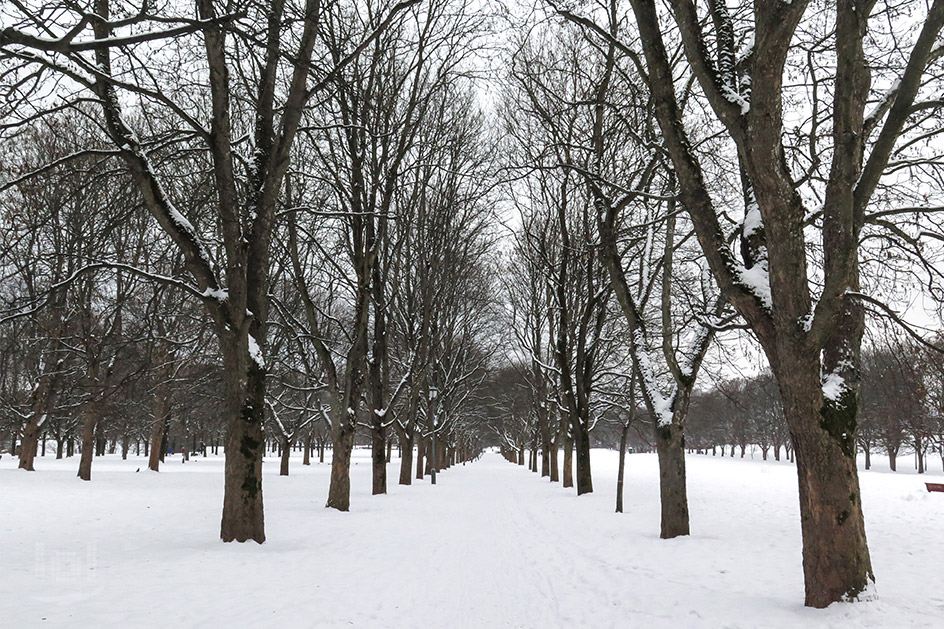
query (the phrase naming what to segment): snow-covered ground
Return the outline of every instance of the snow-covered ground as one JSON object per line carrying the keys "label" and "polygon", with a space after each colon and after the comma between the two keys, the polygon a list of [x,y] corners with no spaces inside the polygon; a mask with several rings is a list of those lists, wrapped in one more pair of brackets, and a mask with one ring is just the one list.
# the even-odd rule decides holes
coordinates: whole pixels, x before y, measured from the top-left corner
{"label": "snow-covered ground", "polygon": [[[140,627],[451,627],[876,627],[941,626],[944,609],[942,524],[944,520],[944,493],[927,494],[923,481],[944,482],[938,458],[929,475],[883,473],[883,461],[861,476],[867,528],[880,599],[871,603],[834,605],[825,610],[804,609],[795,469],[790,464],[693,455],[688,458],[692,537],[667,541],[658,539],[659,517],[655,455],[629,455],[625,514],[614,514],[616,453],[593,451],[594,494],[580,497],[492,454],[441,474],[438,485],[391,486],[388,496],[370,497],[368,452],[357,450],[353,475],[352,513],[324,510],[329,466],[293,464],[291,477],[279,477],[277,459],[266,462],[264,485],[268,542],[264,544],[221,544],[217,538],[222,496],[222,459],[201,457],[183,466],[176,458],[159,474],[147,472],[144,459],[96,458],[91,484],[75,479],[76,460],[37,459],[38,473],[19,472],[9,454],[0,459],[0,626]],[[388,468],[395,483],[397,465]]]}

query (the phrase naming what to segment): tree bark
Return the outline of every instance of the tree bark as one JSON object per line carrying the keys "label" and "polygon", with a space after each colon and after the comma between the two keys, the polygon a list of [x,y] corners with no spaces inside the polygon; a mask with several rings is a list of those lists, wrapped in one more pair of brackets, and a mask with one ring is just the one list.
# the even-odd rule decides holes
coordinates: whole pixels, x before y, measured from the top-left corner
{"label": "tree bark", "polygon": [[627,423],[622,426],[619,450],[619,459],[617,485],[616,506],[616,513],[623,513],[623,499],[624,477],[627,439],[630,425]]}
{"label": "tree bark", "polygon": [[[33,394],[30,417],[24,429],[20,450],[18,468],[34,472],[34,461],[37,451],[38,440],[49,414],[55,406],[58,392],[58,380],[56,376],[61,368],[61,364],[56,364],[52,369],[52,373],[42,373]],[[15,436],[13,441],[15,445]]]}
{"label": "tree bark", "polygon": [[[350,464],[355,434],[353,422],[341,421],[333,431],[333,446],[329,492],[326,507],[345,512],[350,510]],[[340,412],[346,412],[343,408]]]}
{"label": "tree bark", "polygon": [[576,474],[577,496],[593,492],[592,478],[590,460],[590,441],[587,421],[581,421],[574,428],[575,437],[574,441],[576,452]]}
{"label": "tree bark", "polygon": [[412,435],[407,437],[405,433],[400,435],[401,454],[399,476],[399,485],[411,485],[412,481],[413,445],[413,439]]}
{"label": "tree bark", "polygon": [[284,437],[283,436],[281,444],[280,469],[280,476],[289,476],[289,461],[292,448],[292,445],[288,438]]}
{"label": "tree bark", "polygon": [[387,478],[386,467],[387,460],[386,449],[386,429],[382,426],[383,417],[376,417],[374,428],[372,432],[372,495],[387,494],[386,480]]}
{"label": "tree bark", "polygon": [[225,332],[220,335],[223,352],[225,397],[227,428],[225,437],[224,500],[221,524],[221,538],[224,542],[252,540],[262,544],[265,540],[262,483],[262,466],[265,444],[263,430],[265,399],[265,369],[254,359],[250,359],[248,336],[241,339]]}
{"label": "tree bark", "polygon": [[93,458],[95,451],[95,432],[100,419],[99,405],[94,401],[90,399],[84,402],[83,406],[82,443],[82,447],[77,477],[85,481],[91,481],[91,469]]}
{"label": "tree bark", "polygon": [[563,487],[568,488],[574,486],[573,471],[573,455],[574,441],[569,430],[564,434],[563,447],[564,452],[563,465]]}
{"label": "tree bark", "polygon": [[[803,563],[806,580],[806,605],[816,607],[824,607],[838,600],[847,599],[864,591],[870,581],[874,580],[867,545],[854,455],[844,452],[832,437],[822,431],[812,432],[808,434],[793,435],[799,479],[803,541]],[[854,588],[859,591],[850,592],[851,584]]]}
{"label": "tree bark", "polygon": [[550,482],[560,482],[559,461],[559,448],[557,440],[551,441],[550,454]]}
{"label": "tree bark", "polygon": [[689,513],[688,507],[685,468],[685,448],[683,430],[674,422],[666,426],[656,426],[655,434],[660,473],[661,522],[660,536],[663,540],[690,534]]}
{"label": "tree bark", "polygon": [[424,475],[424,447],[425,441],[421,436],[416,439],[417,446],[416,465],[416,473],[415,478],[418,480],[422,480]]}

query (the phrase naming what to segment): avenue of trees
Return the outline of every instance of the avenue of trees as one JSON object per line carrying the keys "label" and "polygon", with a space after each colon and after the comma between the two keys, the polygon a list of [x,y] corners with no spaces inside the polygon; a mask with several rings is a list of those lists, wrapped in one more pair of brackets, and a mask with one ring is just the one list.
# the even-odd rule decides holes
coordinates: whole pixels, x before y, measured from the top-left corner
{"label": "avenue of trees", "polygon": [[267,437],[286,451],[300,441],[333,446],[328,507],[350,509],[349,460],[357,426],[371,433],[375,451],[375,493],[384,493],[387,440],[395,433],[411,443],[438,440],[436,468],[475,454],[480,447],[462,414],[486,366],[490,278],[484,253],[492,237],[488,188],[482,183],[491,166],[484,120],[471,96],[474,46],[484,32],[484,20],[462,2],[410,0],[372,5],[302,2],[196,2],[196,6],[100,1],[85,3],[19,3],[5,9],[2,45],[3,81],[4,346],[2,383],[5,423],[24,469],[33,469],[37,444],[53,431],[65,443],[81,442],[80,477],[89,480],[95,441],[146,442],[156,470],[168,436],[192,449],[196,440],[223,447],[227,456],[221,536],[224,541],[265,541],[261,469]]}
{"label": "avenue of trees", "polygon": [[[944,0],[755,0],[734,5],[714,0],[543,0],[527,7],[456,0],[248,0],[17,2],[0,9],[0,437],[25,470],[39,469],[49,441],[57,457],[78,455],[78,476],[89,481],[97,453],[145,454],[155,472],[168,450],[226,455],[221,539],[265,541],[262,455],[275,450],[286,475],[293,449],[331,462],[327,507],[349,511],[351,451],[359,443],[371,449],[373,494],[386,493],[392,449],[401,453],[397,482],[405,485],[496,445],[507,458],[583,495],[594,491],[590,448],[603,445],[621,450],[617,511],[621,511],[625,452],[631,448],[658,452],[662,538],[690,535],[685,452],[785,458],[797,465],[807,606],[866,599],[874,580],[859,492],[857,453],[884,452],[894,470],[899,452],[914,453],[921,472],[931,452],[944,453],[944,362],[934,324],[919,329],[903,313],[919,292],[939,320],[944,302],[941,142]],[[766,368],[749,376],[737,375],[745,344],[763,354]]]}

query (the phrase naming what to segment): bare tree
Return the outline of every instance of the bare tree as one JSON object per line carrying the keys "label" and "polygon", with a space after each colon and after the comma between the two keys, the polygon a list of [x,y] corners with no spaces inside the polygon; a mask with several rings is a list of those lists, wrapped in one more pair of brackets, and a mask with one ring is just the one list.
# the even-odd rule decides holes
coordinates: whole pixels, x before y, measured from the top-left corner
{"label": "bare tree", "polygon": [[[869,215],[867,211],[901,137],[924,133],[914,117],[936,104],[917,97],[930,91],[925,82],[926,70],[938,57],[935,41],[944,21],[944,2],[933,2],[910,51],[893,59],[875,47],[869,36],[887,22],[882,15],[870,20],[875,2],[840,2],[826,13],[811,10],[811,2],[756,3],[733,14],[723,2],[699,8],[692,0],[673,0],[668,4],[686,56],[681,70],[694,78],[736,158],[743,192],[744,216],[738,227],[742,258],[736,258],[722,223],[721,200],[705,178],[704,157],[688,138],[692,124],[674,89],[678,75],[667,54],[665,23],[653,1],[632,0],[653,110],[678,181],[681,202],[691,218],[710,268],[725,296],[747,322],[764,349],[779,386],[797,458],[802,520],[806,605],[822,607],[838,600],[860,598],[874,579],[866,541],[854,456],[859,354],[863,323],[859,257],[860,235]],[[830,84],[833,100],[827,103],[821,90],[813,90],[812,106],[814,113],[805,172],[796,173],[798,149],[784,132],[785,109],[796,102],[784,79],[788,65],[803,48],[797,42],[822,30],[822,39],[835,41],[835,71],[830,77],[825,61],[790,68]],[[820,242],[827,243],[820,266],[810,256],[807,231],[815,229]],[[888,89],[871,83],[870,67],[881,66],[893,81]],[[603,28],[585,19],[586,26],[608,42],[629,48]],[[833,120],[829,135],[818,130],[826,115]],[[826,51],[810,48],[805,58],[822,59]],[[813,195],[823,209],[811,212],[806,207]],[[826,28],[825,15],[834,17],[835,29]],[[751,42],[739,56],[738,40]]]}

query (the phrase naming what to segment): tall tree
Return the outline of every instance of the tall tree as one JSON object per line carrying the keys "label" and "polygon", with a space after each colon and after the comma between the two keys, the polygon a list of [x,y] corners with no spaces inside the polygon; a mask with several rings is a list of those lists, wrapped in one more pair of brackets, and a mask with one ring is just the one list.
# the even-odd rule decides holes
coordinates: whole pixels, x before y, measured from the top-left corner
{"label": "tall tree", "polygon": [[[874,1],[843,0],[821,11],[808,2],[757,2],[732,13],[725,3],[711,2],[700,8],[691,0],[670,0],[671,19],[684,47],[685,64],[680,68],[695,79],[739,164],[744,214],[738,228],[741,259],[731,250],[721,215],[722,200],[705,176],[704,157],[690,140],[691,123],[675,90],[677,73],[667,53],[665,21],[653,0],[632,0],[650,94],[664,145],[677,177],[680,199],[694,225],[699,242],[722,293],[748,323],[765,352],[778,383],[797,458],[807,605],[816,607],[866,597],[874,579],[865,533],[855,460],[859,355],[863,326],[859,257],[860,235],[868,218],[867,209],[902,135],[921,133],[912,116],[936,104],[915,99],[925,90],[926,69],[939,55],[935,42],[944,22],[944,2],[935,0],[909,50],[894,59],[873,46],[871,37],[888,16],[899,29],[894,12],[873,16]],[[784,79],[807,33],[820,32],[835,43],[835,65],[825,63],[823,49],[809,49],[809,71],[815,83],[830,82],[833,101],[826,103],[820,89],[812,93],[813,119],[806,172],[794,173],[799,151],[784,132],[786,114],[793,115],[794,94]],[[871,69],[879,65],[892,77],[889,87],[871,84]],[[811,256],[810,234],[826,244],[821,265]],[[605,29],[591,23],[588,27],[609,42],[615,41]],[[811,194],[822,204],[822,210],[808,211]],[[831,118],[832,132],[823,135],[819,130]],[[739,53],[737,41],[750,42]],[[828,15],[834,28],[824,26]]]}

